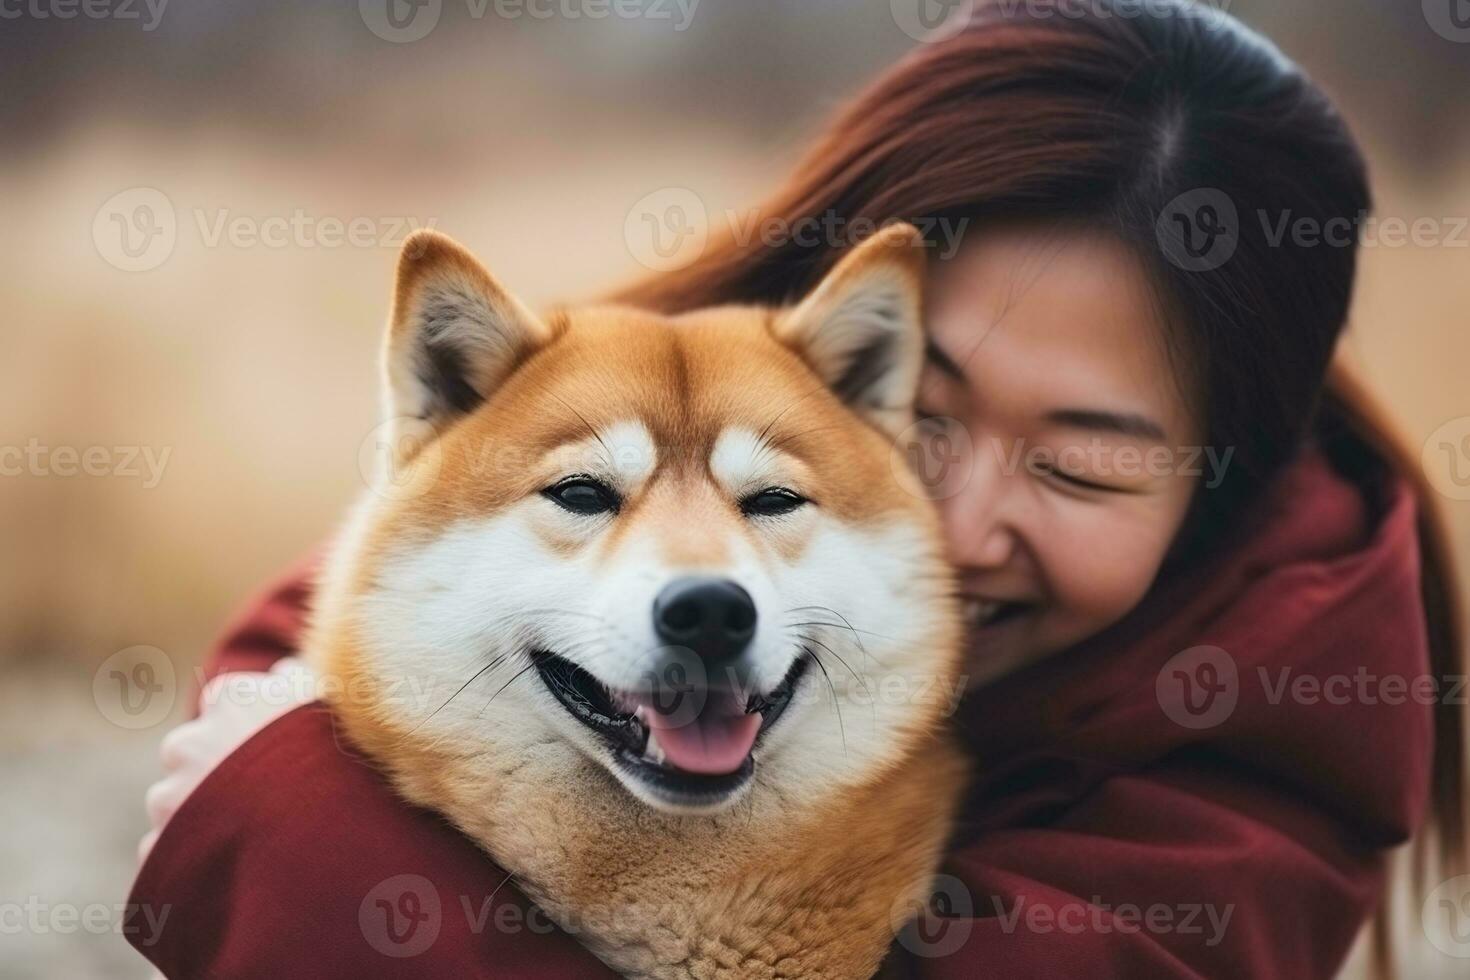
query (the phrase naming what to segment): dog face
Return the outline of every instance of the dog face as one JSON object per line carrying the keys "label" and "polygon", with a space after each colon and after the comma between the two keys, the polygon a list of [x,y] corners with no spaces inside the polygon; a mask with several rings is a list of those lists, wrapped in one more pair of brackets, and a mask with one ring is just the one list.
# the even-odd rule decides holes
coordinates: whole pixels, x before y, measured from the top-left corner
{"label": "dog face", "polygon": [[[922,355],[920,300],[923,248],[913,229],[896,225],[852,252],[810,297],[791,309],[717,308],[670,318],[614,307],[532,314],[455,243],[423,232],[405,244],[385,357],[392,464],[360,507],[323,582],[319,626],[333,671],[373,695],[345,704],[397,772],[451,760],[462,778],[496,780],[533,757],[544,778],[610,776],[642,804],[679,815],[718,812],[760,783],[812,792],[852,783],[879,771],[935,723],[956,685],[954,603],[931,508],[894,458],[895,440],[907,426]],[[408,700],[389,695],[402,680],[426,696]]]}

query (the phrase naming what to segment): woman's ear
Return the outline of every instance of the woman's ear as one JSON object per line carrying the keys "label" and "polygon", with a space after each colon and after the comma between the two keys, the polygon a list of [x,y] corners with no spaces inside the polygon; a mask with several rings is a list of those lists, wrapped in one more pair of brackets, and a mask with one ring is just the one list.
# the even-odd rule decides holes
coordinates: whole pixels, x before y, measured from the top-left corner
{"label": "woman's ear", "polygon": [[776,337],[796,351],[846,405],[894,437],[910,425],[923,358],[923,284],[925,265],[924,239],[910,224],[895,224],[884,229],[849,253],[806,299],[778,316],[773,327]]}
{"label": "woman's ear", "polygon": [[393,305],[384,351],[386,411],[409,440],[394,438],[394,444],[418,445],[457,418],[475,409],[533,352],[551,340],[551,329],[499,284],[467,250],[447,236],[429,229],[411,234],[400,251]]}

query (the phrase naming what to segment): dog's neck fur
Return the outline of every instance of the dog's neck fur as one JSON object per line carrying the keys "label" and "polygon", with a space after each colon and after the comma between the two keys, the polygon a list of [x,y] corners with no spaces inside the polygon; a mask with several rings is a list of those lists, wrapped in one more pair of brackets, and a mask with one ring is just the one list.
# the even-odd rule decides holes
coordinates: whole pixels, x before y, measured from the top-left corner
{"label": "dog's neck fur", "polygon": [[[359,711],[341,714],[347,736],[377,758],[393,758],[393,782],[409,801],[443,812],[463,833],[480,843],[550,917],[622,974],[661,979],[697,976],[850,978],[872,976],[897,931],[922,901],[947,836],[968,763],[941,728],[917,736],[894,765],[863,785],[817,799],[790,800],[758,777],[741,803],[718,816],[686,817],[660,813],[635,800],[607,773],[565,742],[550,742],[535,753],[508,759],[486,753],[466,772],[465,759],[443,745],[421,745],[412,752]],[[385,738],[398,743],[386,753]]]}

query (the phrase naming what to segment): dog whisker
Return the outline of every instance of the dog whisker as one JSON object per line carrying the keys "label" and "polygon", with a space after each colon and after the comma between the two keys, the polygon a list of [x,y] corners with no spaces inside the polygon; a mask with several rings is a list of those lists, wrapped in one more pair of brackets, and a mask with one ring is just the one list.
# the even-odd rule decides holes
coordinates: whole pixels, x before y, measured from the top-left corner
{"label": "dog whisker", "polygon": [[[507,651],[497,655],[479,668],[450,695],[444,702],[410,730],[407,734],[412,735],[431,721],[471,685],[477,680],[504,663],[513,651]],[[567,645],[567,649],[576,650],[584,649],[598,640],[595,636],[587,639],[574,639]],[[524,629],[519,632],[531,632]],[[515,680],[519,673],[510,680]]]}
{"label": "dog whisker", "polygon": [[[855,637],[863,634],[877,637],[881,639],[892,641],[896,638],[872,631],[856,628],[844,614],[832,607],[817,605],[794,607],[785,611],[789,613],[814,612],[827,613],[841,621],[840,628],[844,628],[853,633]],[[835,626],[839,624],[828,624]]]}
{"label": "dog whisker", "polygon": [[791,402],[780,412],[770,420],[757,436],[756,443],[763,451],[769,447],[768,435],[781,418],[808,398],[828,389],[825,384],[819,384]]}
{"label": "dog whisker", "polygon": [[492,659],[479,669],[467,680],[447,699],[426,718],[407,733],[412,736],[421,727],[430,721],[471,684],[480,677],[503,661],[508,654],[500,654]]}
{"label": "dog whisker", "polygon": [[484,712],[495,699],[502,692],[522,676],[535,667],[535,661],[528,657],[528,663],[498,689],[482,707],[475,717],[480,718]]}
{"label": "dog whisker", "polygon": [[872,694],[862,677],[853,670],[844,658],[823,641],[817,639],[809,634],[800,634],[805,642],[818,646],[836,658],[851,675],[862,689],[870,704],[872,704]]}
{"label": "dog whisker", "polygon": [[833,698],[834,708],[836,712],[840,736],[843,744],[844,756],[848,750],[845,734],[845,726],[843,722],[840,705],[840,699],[832,682],[829,674],[822,662],[820,655],[813,651],[813,661],[821,671],[826,681]]}

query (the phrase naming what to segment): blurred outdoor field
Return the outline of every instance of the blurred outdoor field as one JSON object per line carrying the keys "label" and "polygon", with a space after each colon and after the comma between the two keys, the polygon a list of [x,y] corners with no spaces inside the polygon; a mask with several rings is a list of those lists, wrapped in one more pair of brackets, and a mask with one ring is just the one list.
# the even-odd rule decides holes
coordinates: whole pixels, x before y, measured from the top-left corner
{"label": "blurred outdoor field", "polygon": [[[588,297],[647,270],[636,226],[649,195],[691,192],[711,216],[752,207],[792,164],[818,125],[862,82],[918,42],[900,28],[896,0],[701,0],[684,21],[679,4],[659,3],[670,18],[567,16],[481,16],[451,2],[426,38],[396,43],[374,33],[363,2],[179,3],[138,19],[37,16],[34,3],[0,22],[0,440],[33,461],[0,477],[0,903],[113,907],[125,899],[160,737],[185,711],[193,671],[228,613],[269,577],[322,542],[363,481],[362,466],[377,418],[377,355],[397,245],[410,228],[431,224],[470,245],[502,280],[534,302]],[[1366,251],[1349,353],[1387,398],[1414,447],[1426,446],[1467,566],[1470,559],[1470,453],[1470,40],[1438,33],[1416,0],[1239,0],[1228,9],[1267,31],[1337,95],[1370,151],[1381,219],[1432,222],[1400,244],[1389,224]],[[145,976],[144,964],[113,931],[0,930],[0,977]],[[93,685],[108,658],[140,646],[160,650],[177,673],[170,702],[144,722],[103,708]],[[1420,949],[1416,976],[1465,976],[1466,962],[1436,954],[1411,927],[1402,944]]]}

